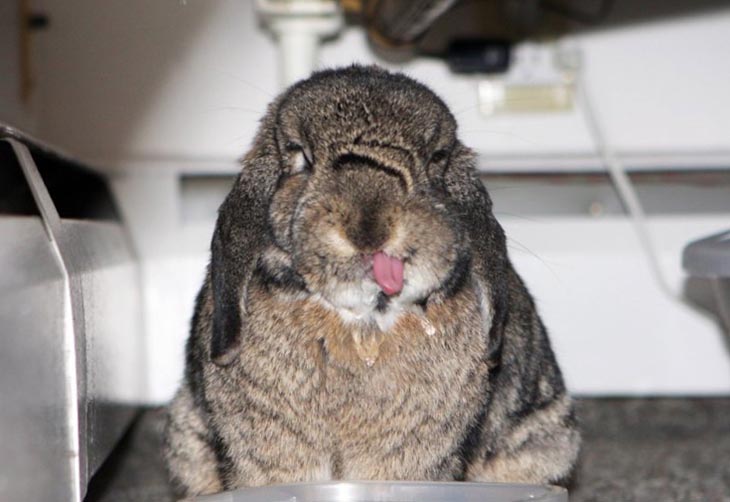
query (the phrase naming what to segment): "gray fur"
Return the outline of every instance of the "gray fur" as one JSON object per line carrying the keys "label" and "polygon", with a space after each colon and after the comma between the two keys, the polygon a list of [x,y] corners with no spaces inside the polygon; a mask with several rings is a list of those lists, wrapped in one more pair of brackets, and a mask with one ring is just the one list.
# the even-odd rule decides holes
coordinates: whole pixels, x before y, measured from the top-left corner
{"label": "gray fur", "polygon": [[[473,154],[457,140],[455,120],[442,101],[424,86],[404,76],[372,67],[351,67],[318,73],[288,90],[271,105],[239,177],[220,210],[213,241],[210,270],[198,298],[188,343],[185,380],[169,409],[165,453],[172,478],[184,496],[248,486],[334,479],[381,479],[558,482],[570,475],[580,443],[571,402],[532,298],[509,261],[503,231],[492,214],[490,197],[476,175]],[[365,257],[383,248],[406,263],[404,290],[391,298],[377,292]]]}

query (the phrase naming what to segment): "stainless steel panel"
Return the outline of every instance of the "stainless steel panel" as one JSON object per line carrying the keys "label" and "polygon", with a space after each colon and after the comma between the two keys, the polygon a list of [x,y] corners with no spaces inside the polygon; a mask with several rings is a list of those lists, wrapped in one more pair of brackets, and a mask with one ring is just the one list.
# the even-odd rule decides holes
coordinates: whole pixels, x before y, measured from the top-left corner
{"label": "stainless steel panel", "polygon": [[74,323],[76,333],[78,374],[85,376],[79,383],[81,459],[81,484],[83,488],[128,425],[144,392],[145,378],[143,355],[142,324],[138,270],[122,228],[116,224],[103,222],[62,220],[56,237],[70,278],[72,302],[80,306]]}
{"label": "stainless steel panel", "polygon": [[68,291],[60,261],[38,217],[3,217],[0,221],[0,338],[3,344],[0,353],[0,394],[2,401],[0,408],[0,501],[48,501],[77,500],[79,496],[78,473],[78,449],[77,420],[73,409],[69,409],[68,402],[75,402],[75,364],[68,347],[73,341]]}
{"label": "stainless steel panel", "polygon": [[12,145],[42,217],[0,217],[0,294],[0,319],[5,349],[0,353],[3,406],[0,415],[0,457],[5,465],[0,471],[0,500],[67,500],[77,502],[83,497],[89,480],[131,421],[144,390],[145,378],[142,344],[143,331],[137,263],[126,233],[119,222],[69,220],[60,218],[27,147],[14,139],[5,139]]}

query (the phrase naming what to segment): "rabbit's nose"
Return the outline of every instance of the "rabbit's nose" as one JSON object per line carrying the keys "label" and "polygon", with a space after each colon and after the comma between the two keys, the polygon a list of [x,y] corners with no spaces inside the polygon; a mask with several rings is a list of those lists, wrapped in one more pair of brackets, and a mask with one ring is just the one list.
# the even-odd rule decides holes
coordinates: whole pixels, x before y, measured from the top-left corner
{"label": "rabbit's nose", "polygon": [[361,214],[356,224],[346,225],[345,232],[349,240],[360,250],[366,252],[371,252],[380,249],[384,245],[388,238],[388,228],[379,219],[378,215],[370,211],[364,210]]}

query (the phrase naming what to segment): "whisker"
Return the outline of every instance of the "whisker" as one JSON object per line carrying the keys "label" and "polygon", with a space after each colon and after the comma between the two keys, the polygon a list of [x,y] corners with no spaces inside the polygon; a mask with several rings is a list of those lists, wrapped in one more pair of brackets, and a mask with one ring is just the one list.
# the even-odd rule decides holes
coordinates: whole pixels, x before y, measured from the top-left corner
{"label": "whisker", "polygon": [[244,84],[250,88],[257,91],[266,97],[269,101],[274,99],[276,96],[268,91],[264,89],[250,81],[242,78],[232,73],[228,70],[216,70],[219,74],[227,77],[233,79],[238,82]]}
{"label": "whisker", "polygon": [[543,223],[546,221],[541,219],[531,217],[516,213],[501,211],[494,211],[495,217],[496,215],[505,216],[517,219],[528,222],[535,223]]}
{"label": "whisker", "polygon": [[223,111],[242,112],[254,114],[260,116],[266,112],[259,110],[249,108],[230,106],[222,106],[211,109],[211,111]]}
{"label": "whisker", "polygon": [[[521,243],[515,239],[507,235],[507,244],[508,248],[518,251],[522,251],[528,254],[540,262],[561,285],[563,282],[552,266],[545,260],[537,254]],[[516,248],[510,245],[511,243],[516,244],[519,248]]]}
{"label": "whisker", "polygon": [[456,111],[452,112],[454,116],[458,116],[457,117],[463,113],[464,113],[471,110],[476,109],[480,106],[478,104],[476,105],[472,105],[461,108]]}
{"label": "whisker", "polygon": [[[242,141],[247,140],[251,142],[255,136],[242,135],[238,135],[238,136],[233,137],[226,141],[226,146],[229,146],[233,144],[238,143]],[[242,147],[247,149],[249,147]]]}
{"label": "whisker", "polygon": [[468,129],[466,130],[462,130],[460,134],[468,134],[481,133],[509,137],[520,141],[531,146],[541,147],[545,145],[537,141],[531,140],[521,135],[514,133],[510,132],[493,130],[485,129]]}

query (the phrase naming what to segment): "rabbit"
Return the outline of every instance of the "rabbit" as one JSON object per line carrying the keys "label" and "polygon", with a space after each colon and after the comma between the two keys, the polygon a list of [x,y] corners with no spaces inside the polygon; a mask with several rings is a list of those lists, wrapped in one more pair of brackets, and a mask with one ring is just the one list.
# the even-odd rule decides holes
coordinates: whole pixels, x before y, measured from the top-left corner
{"label": "rabbit", "polygon": [[560,483],[569,478],[581,444],[574,408],[533,300],[508,258],[504,232],[493,215],[491,200],[475,169],[475,154],[458,140],[456,122],[445,103],[428,88],[406,76],[373,66],[354,66],[318,72],[288,89],[269,106],[243,168],[219,211],[211,246],[211,262],[197,299],[187,346],[184,381],[168,408],[163,451],[171,478],[183,497],[271,484],[334,480],[407,480]]}

